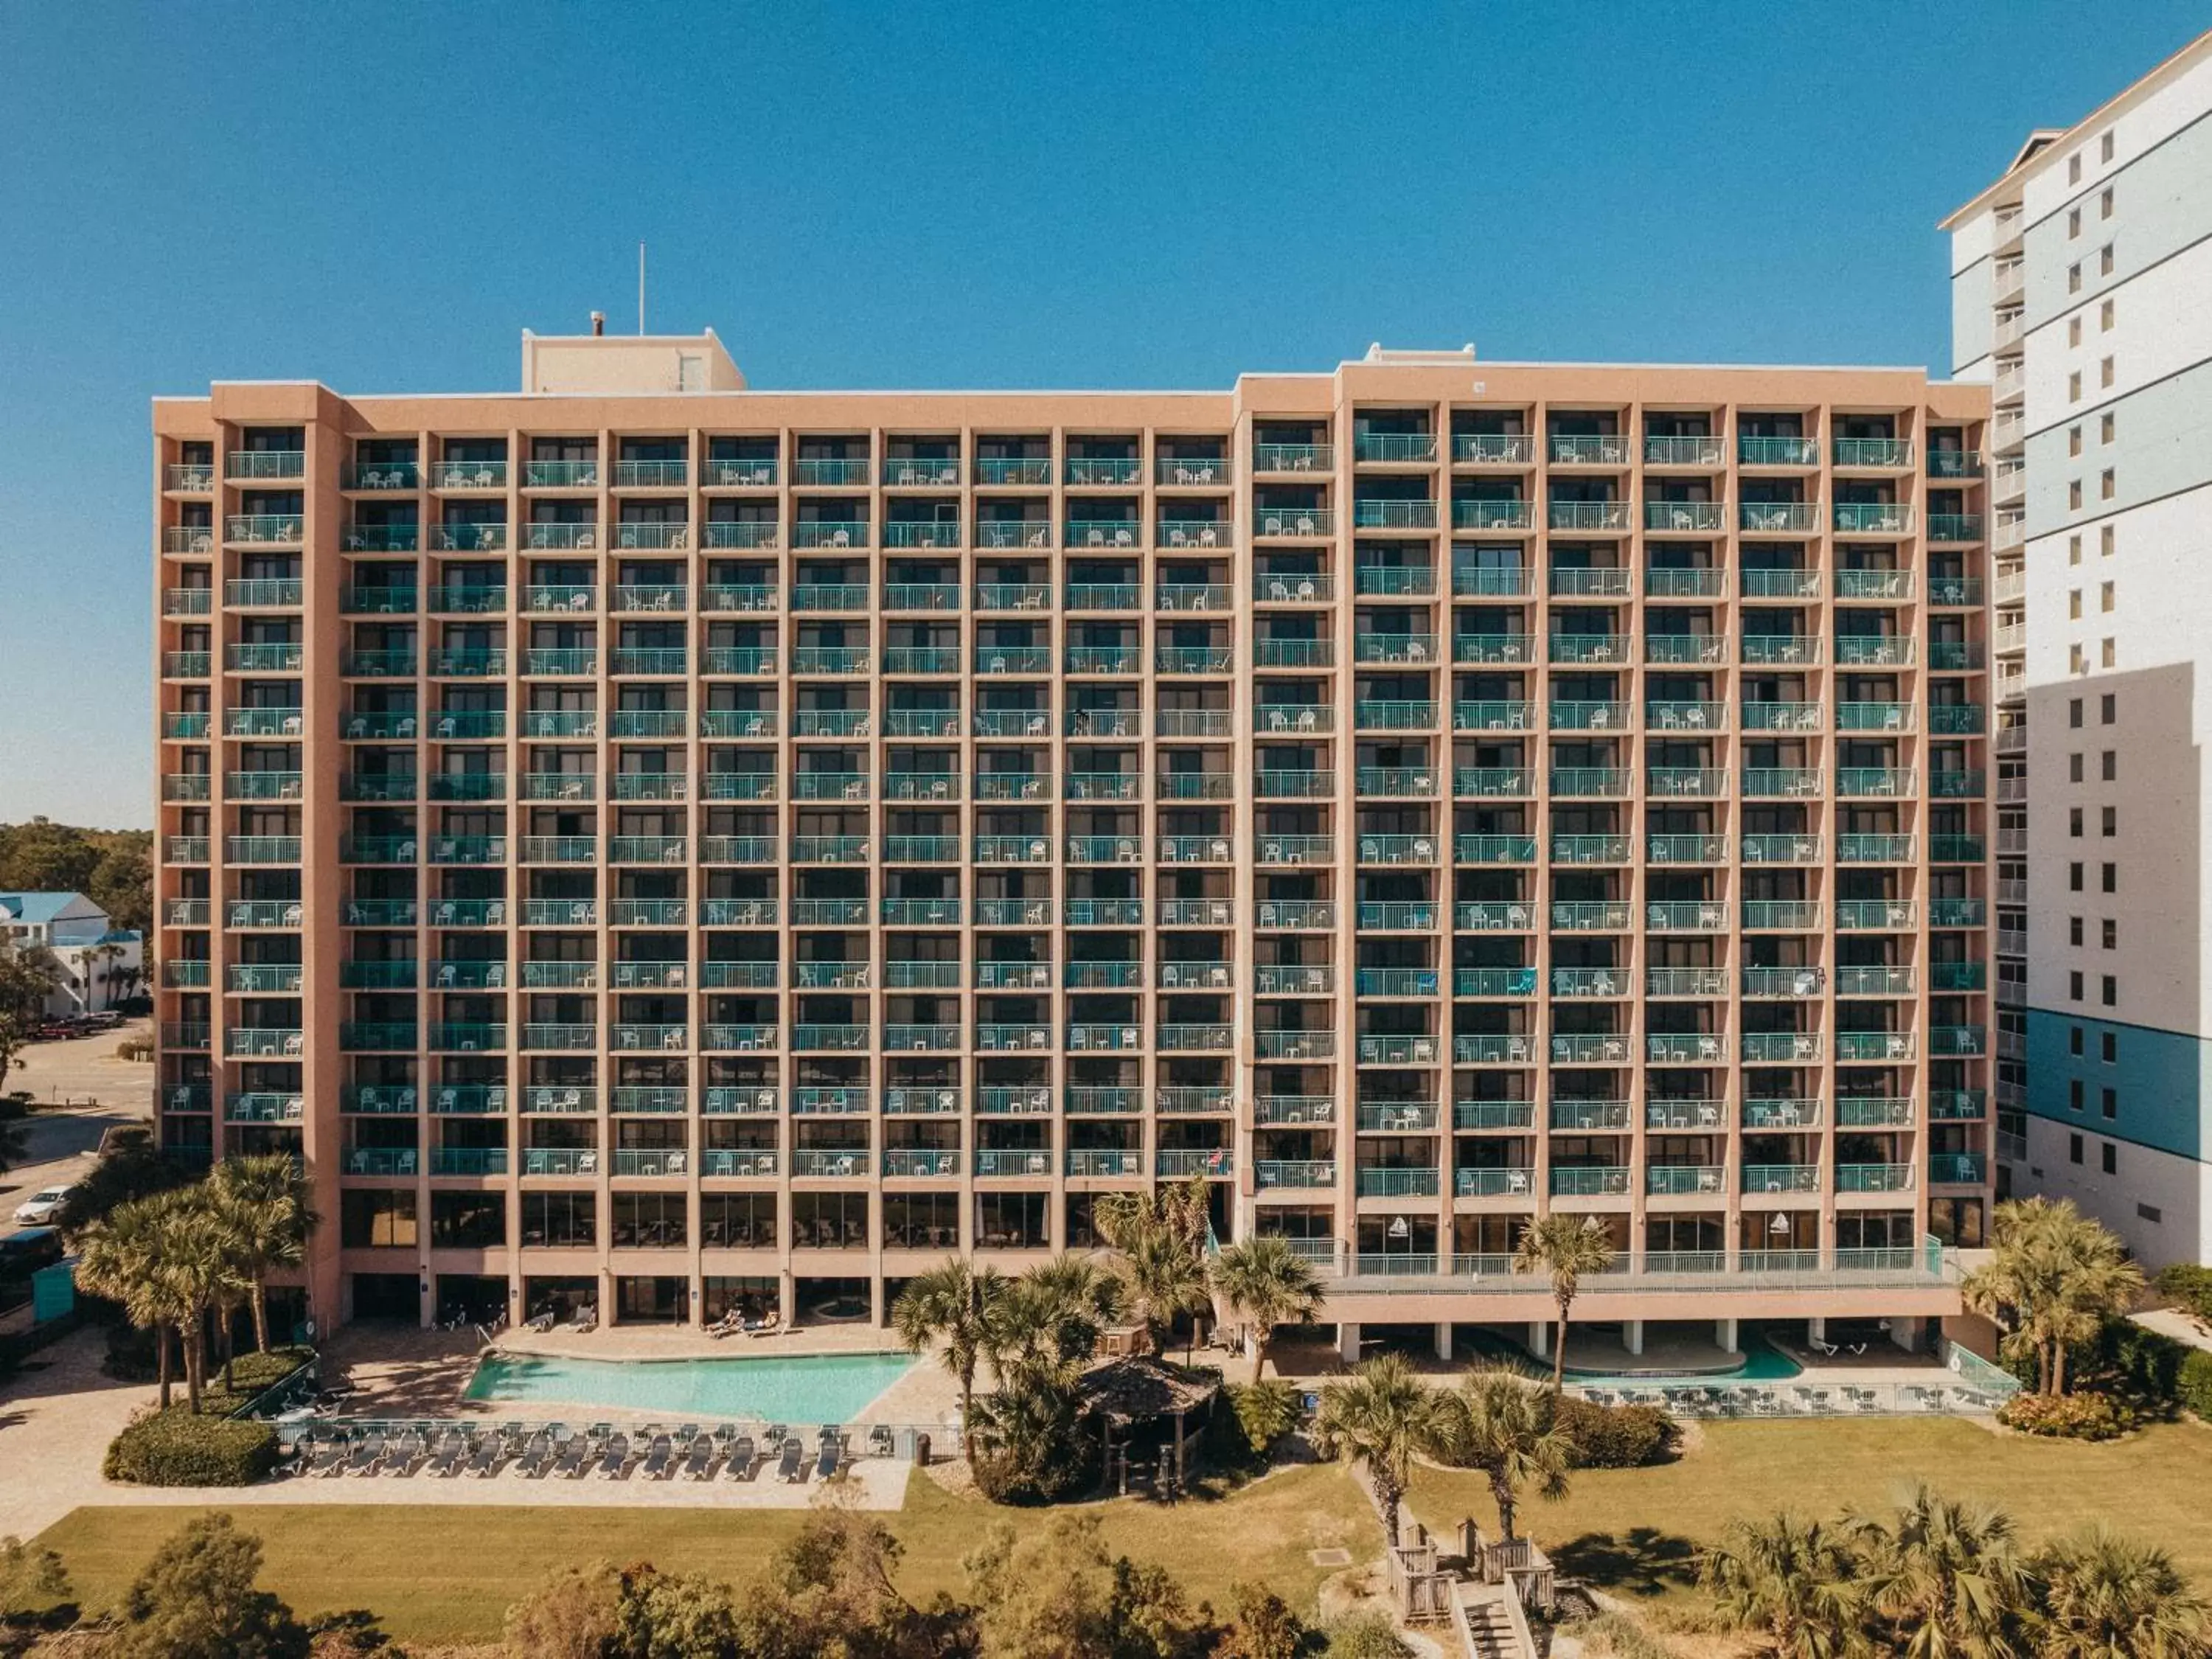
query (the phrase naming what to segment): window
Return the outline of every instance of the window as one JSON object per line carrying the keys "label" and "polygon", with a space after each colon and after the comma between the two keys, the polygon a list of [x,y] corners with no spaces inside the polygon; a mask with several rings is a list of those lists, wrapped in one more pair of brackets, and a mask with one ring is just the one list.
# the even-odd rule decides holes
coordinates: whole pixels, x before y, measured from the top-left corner
{"label": "window", "polygon": [[2101,948],[2108,951],[2117,949],[2117,922],[2115,919],[2105,918],[2100,921],[2100,939]]}
{"label": "window", "polygon": [[2117,1147],[2115,1143],[2107,1141],[2100,1145],[2100,1164],[2103,1173],[2109,1175],[2117,1175]]}
{"label": "window", "polygon": [[2100,251],[2100,274],[2107,276],[2113,274],[2115,268],[2115,250],[2113,245],[2108,244]]}
{"label": "window", "polygon": [[2100,865],[2100,884],[2102,891],[2107,894],[2114,894],[2117,890],[2117,864],[2106,862]]}
{"label": "window", "polygon": [[2101,667],[2110,669],[2115,667],[2117,660],[2116,641],[2109,636],[2101,640],[2100,643],[2100,659]]}
{"label": "window", "polygon": [[[2085,503],[2081,480],[2075,479],[2069,481],[2068,488],[2069,510],[2079,511]],[[2079,617],[2078,592],[2072,596],[2076,602],[2073,614]]]}
{"label": "window", "polygon": [[2070,1054],[2078,1058],[2083,1054],[2085,1031],[2083,1026],[2069,1026],[2069,1036]]}
{"label": "window", "polygon": [[2117,806],[2108,805],[2100,808],[2100,836],[2106,837],[2114,836],[2117,832]]}
{"label": "window", "polygon": [[2108,297],[2101,302],[2100,316],[2100,331],[2109,331],[2114,325],[2116,319],[2116,301]]}
{"label": "window", "polygon": [[2110,556],[2116,550],[2116,532],[2114,526],[2107,525],[2100,528],[2100,556]]}
{"label": "window", "polygon": [[2101,191],[2100,200],[2100,219],[2107,220],[2112,218],[2115,210],[2115,190],[2108,185]]}
{"label": "window", "polygon": [[2117,1033],[2108,1030],[2100,1034],[2100,1057],[2105,1063],[2117,1063],[2118,1042]]}
{"label": "window", "polygon": [[2069,865],[2069,890],[2077,892],[2084,890],[2083,875],[2084,865],[2077,860]]}
{"label": "window", "polygon": [[2083,1137],[2078,1133],[2073,1133],[2069,1135],[2069,1157],[2071,1163],[2080,1165],[2083,1161]]}
{"label": "window", "polygon": [[2077,264],[2069,267],[2068,274],[2068,290],[2069,294],[2078,293],[2081,286],[2081,267]]}
{"label": "window", "polygon": [[2069,1105],[2071,1111],[2081,1112],[2085,1109],[2086,1086],[2081,1079],[2074,1079],[2069,1080]]}
{"label": "window", "polygon": [[2069,837],[2081,838],[2084,832],[2084,819],[2082,808],[2075,806],[2069,809]]}
{"label": "window", "polygon": [[2078,533],[2069,536],[2068,540],[2069,565],[2077,565],[2081,562],[2081,537]]}
{"label": "window", "polygon": [[2078,152],[2069,157],[2068,167],[2068,177],[2069,184],[2080,182],[2082,172],[2082,158]]}
{"label": "window", "polygon": [[2069,348],[2078,348],[2081,343],[2081,319],[2078,314],[2068,319],[2068,342]]}
{"label": "window", "polygon": [[2070,401],[2079,402],[2082,395],[2082,382],[2081,374],[2077,370],[2069,374],[2068,379],[2068,396]]}
{"label": "window", "polygon": [[2083,755],[2077,751],[2069,755],[2069,781],[2077,784],[2084,781]]}
{"label": "window", "polygon": [[[2069,592],[2069,619],[2079,621],[2082,614],[2081,589],[2073,589]],[[2077,507],[2081,504],[2078,498],[2079,487],[2078,482],[2074,487],[2076,496],[2074,505]]]}
{"label": "window", "polygon": [[2110,1086],[2100,1089],[2100,1102],[2101,1116],[2108,1120],[2115,1120],[2117,1116],[2117,1091]]}
{"label": "window", "polygon": [[2100,724],[2109,726],[2116,722],[2117,694],[2106,693],[2100,697]]}
{"label": "window", "polygon": [[2083,453],[2083,428],[2078,424],[2069,428],[2068,441],[2069,458],[2078,457]]}
{"label": "window", "polygon": [[2116,975],[2101,975],[2100,1000],[2104,1006],[2112,1007],[2117,1006],[2118,994]]}
{"label": "window", "polygon": [[2070,728],[2078,729],[2083,726],[2083,699],[2077,697],[2069,700],[2069,724]]}
{"label": "window", "polygon": [[344,1248],[413,1247],[417,1243],[416,1195],[412,1190],[350,1190],[341,1193],[341,1242]]}
{"label": "window", "polygon": [[2116,417],[2113,412],[2108,411],[2103,414],[2100,422],[2100,444],[2109,445],[2116,440]]}
{"label": "window", "polygon": [[2108,131],[2100,137],[2100,161],[2109,163],[2115,158],[2116,133]]}
{"label": "window", "polygon": [[2077,207],[2069,210],[2067,217],[2067,235],[2069,240],[2078,238],[2081,233],[2081,210]]}
{"label": "window", "polygon": [[2109,614],[2114,611],[2116,600],[2115,583],[2108,581],[2100,584],[2100,607],[2101,611]]}
{"label": "window", "polygon": [[2115,358],[2108,356],[2100,360],[2100,383],[2101,388],[2110,388],[2115,384]]}
{"label": "window", "polygon": [[[2069,945],[2075,947],[2081,947],[2084,942],[2084,921],[2081,916],[2069,917]],[[2081,1050],[2079,1044],[2080,1034],[2078,1029],[2075,1034],[2075,1053],[2079,1054]]]}
{"label": "window", "polygon": [[2069,672],[2077,675],[2086,672],[2087,665],[2086,653],[2081,644],[2077,641],[2069,645]]}
{"label": "window", "polygon": [[2083,973],[2078,969],[2069,972],[2069,999],[2078,1002],[2085,998],[2085,981]]}
{"label": "window", "polygon": [[2110,501],[2116,495],[2116,471],[2108,467],[2101,472],[2100,479],[2100,492],[2101,500]]}

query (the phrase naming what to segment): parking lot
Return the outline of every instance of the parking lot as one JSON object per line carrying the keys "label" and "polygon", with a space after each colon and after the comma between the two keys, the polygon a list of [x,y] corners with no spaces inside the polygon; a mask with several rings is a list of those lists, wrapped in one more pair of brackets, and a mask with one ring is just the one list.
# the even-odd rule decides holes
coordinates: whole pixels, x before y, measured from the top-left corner
{"label": "parking lot", "polygon": [[21,1050],[0,1090],[30,1091],[39,1103],[80,1102],[60,1110],[35,1109],[26,1123],[27,1161],[0,1176],[0,1233],[13,1229],[12,1211],[31,1191],[72,1182],[90,1167],[103,1135],[112,1127],[151,1120],[154,1067],[147,1062],[118,1059],[116,1051],[128,1039],[149,1034],[149,1022],[138,1020],[92,1037],[68,1041],[33,1042]]}

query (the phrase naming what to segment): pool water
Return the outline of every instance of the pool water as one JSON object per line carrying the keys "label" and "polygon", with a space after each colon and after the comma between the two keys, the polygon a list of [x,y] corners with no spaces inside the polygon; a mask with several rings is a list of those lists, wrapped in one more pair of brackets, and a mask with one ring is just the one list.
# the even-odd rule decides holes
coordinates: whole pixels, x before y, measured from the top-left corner
{"label": "pool water", "polygon": [[[1644,1371],[1614,1375],[1576,1366],[1571,1342],[1565,1370],[1566,1380],[1575,1384],[1601,1387],[1648,1387],[1670,1382],[1686,1385],[1721,1385],[1774,1382],[1801,1376],[1802,1366],[1769,1343],[1756,1330],[1745,1330],[1739,1338],[1742,1363],[1725,1370],[1671,1370],[1657,1365]],[[1510,1338],[1488,1328],[1474,1331],[1471,1345],[1477,1355],[1507,1358],[1547,1371],[1550,1364]]]}
{"label": "pool water", "polygon": [[904,1352],[687,1360],[616,1361],[496,1353],[482,1359],[465,1393],[470,1401],[493,1403],[560,1402],[659,1413],[751,1419],[810,1424],[848,1423],[913,1367],[915,1359]]}

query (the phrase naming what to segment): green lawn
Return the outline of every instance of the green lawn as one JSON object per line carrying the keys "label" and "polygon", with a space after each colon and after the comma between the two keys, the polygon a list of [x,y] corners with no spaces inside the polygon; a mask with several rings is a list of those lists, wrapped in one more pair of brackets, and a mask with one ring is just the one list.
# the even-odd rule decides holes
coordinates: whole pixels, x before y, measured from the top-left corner
{"label": "green lawn", "polygon": [[[302,1504],[246,1506],[232,1511],[240,1526],[262,1538],[267,1559],[263,1582],[304,1613],[364,1607],[381,1614],[394,1635],[425,1642],[495,1638],[505,1608],[557,1565],[641,1559],[741,1581],[804,1520],[801,1512],[696,1510]],[[1310,1550],[1345,1546],[1363,1559],[1380,1551],[1380,1530],[1346,1475],[1334,1467],[1288,1468],[1218,1500],[1192,1499],[1170,1508],[1133,1498],[1099,1505],[1109,1548],[1169,1566],[1193,1595],[1224,1605],[1233,1580],[1262,1581],[1297,1604],[1310,1602],[1326,1571],[1311,1565]],[[193,1513],[184,1508],[141,1506],[76,1510],[40,1539],[64,1556],[84,1605],[97,1609],[117,1598],[158,1543]],[[959,1562],[996,1516],[1038,1525],[1042,1512],[997,1509],[913,1479],[903,1510],[889,1518],[906,1545],[900,1586],[915,1601],[964,1586]]]}
{"label": "green lawn", "polygon": [[[1565,1500],[1524,1502],[1519,1523],[1568,1569],[1626,1596],[1661,1596],[1687,1583],[1692,1552],[1714,1539],[1729,1518],[1789,1507],[1820,1514],[1851,1503],[1879,1507],[1914,1478],[1924,1478],[1944,1492],[2003,1507],[2031,1541],[2096,1517],[2167,1547],[2182,1570],[2212,1591],[2212,1429],[2191,1422],[2155,1426],[2119,1442],[2095,1444],[2033,1440],[1952,1419],[1879,1419],[1706,1424],[1699,1446],[1674,1464],[1641,1470],[1581,1472]],[[1412,1500],[1422,1521],[1443,1533],[1469,1514],[1492,1531],[1496,1513],[1480,1476],[1425,1468],[1416,1475]]]}

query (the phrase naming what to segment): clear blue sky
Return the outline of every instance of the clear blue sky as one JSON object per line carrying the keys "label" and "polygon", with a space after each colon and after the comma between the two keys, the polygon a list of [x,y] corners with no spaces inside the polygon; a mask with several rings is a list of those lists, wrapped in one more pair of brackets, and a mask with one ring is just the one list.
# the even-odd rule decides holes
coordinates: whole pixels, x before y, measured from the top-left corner
{"label": "clear blue sky", "polygon": [[1488,357],[1948,364],[1947,255],[1934,222],[1991,179],[2031,125],[2073,122],[2203,27],[2203,5],[2137,0],[2084,15],[2077,0],[1996,4],[1139,6],[862,4],[207,6],[22,3],[0,15],[0,822],[34,814],[115,827],[149,823],[149,398],[227,379],[316,377],[348,392],[498,390],[516,383],[519,330],[574,331],[593,307],[634,325],[635,243],[652,245],[651,322],[671,331],[714,325],[757,386],[1225,386],[1240,369],[1326,368],[1370,343],[1477,346]]}

